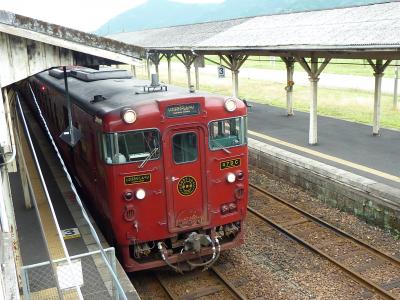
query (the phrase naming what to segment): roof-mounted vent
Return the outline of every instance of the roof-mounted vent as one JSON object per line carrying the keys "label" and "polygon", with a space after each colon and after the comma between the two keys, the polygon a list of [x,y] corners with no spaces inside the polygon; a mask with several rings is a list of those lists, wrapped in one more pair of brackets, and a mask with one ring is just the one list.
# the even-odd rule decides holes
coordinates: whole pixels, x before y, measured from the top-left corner
{"label": "roof-mounted vent", "polygon": [[[49,75],[55,78],[60,79],[64,78],[64,74],[62,69],[56,68],[58,69],[53,69],[49,70]],[[71,73],[70,75],[71,70],[66,70],[67,77],[71,75]]]}
{"label": "roof-mounted vent", "polygon": [[128,79],[133,77],[126,70],[107,68],[98,70],[87,68],[79,68],[77,69],[71,70],[71,76],[81,80],[89,82],[89,81],[93,81],[109,79]]}
{"label": "roof-mounted vent", "polygon": [[151,74],[151,81],[150,85],[145,85],[141,87],[143,87],[143,91],[141,92],[137,91],[136,94],[143,94],[157,92],[167,91],[167,86],[159,83],[159,81],[158,74]]}
{"label": "roof-mounted vent", "polygon": [[94,95],[94,96],[93,100],[90,101],[91,103],[95,103],[103,101],[107,99],[107,98],[102,95]]}

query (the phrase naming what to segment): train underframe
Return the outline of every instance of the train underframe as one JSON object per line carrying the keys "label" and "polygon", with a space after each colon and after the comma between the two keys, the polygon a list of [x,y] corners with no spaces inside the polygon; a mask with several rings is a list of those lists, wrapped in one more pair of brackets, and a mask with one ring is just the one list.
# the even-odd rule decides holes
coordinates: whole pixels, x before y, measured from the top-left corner
{"label": "train underframe", "polygon": [[122,253],[125,262],[129,261],[124,267],[127,272],[131,272],[160,267],[168,266],[177,272],[182,273],[200,267],[205,270],[212,266],[218,259],[220,252],[243,244],[243,221],[235,222],[207,229],[202,229],[185,232],[164,240],[154,241],[149,241],[142,243],[136,243],[121,248]]}

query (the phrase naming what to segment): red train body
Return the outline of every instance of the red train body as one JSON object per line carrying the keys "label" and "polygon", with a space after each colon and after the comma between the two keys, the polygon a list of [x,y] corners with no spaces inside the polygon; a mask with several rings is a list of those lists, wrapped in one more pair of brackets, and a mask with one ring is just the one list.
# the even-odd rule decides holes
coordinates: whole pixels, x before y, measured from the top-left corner
{"label": "red train body", "polygon": [[[29,82],[67,164],[86,196],[87,201],[108,239],[116,246],[123,266],[127,272],[169,265],[179,271],[177,263],[187,261],[192,267],[210,265],[218,258],[219,251],[243,244],[243,221],[246,215],[248,182],[246,131],[246,107],[243,102],[237,99],[187,93],[162,86],[147,86],[142,82],[128,78],[122,70],[100,71],[81,68],[69,70],[68,84],[72,103],[72,117],[74,126],[80,130],[81,137],[76,146],[72,147],[62,141],[59,136],[68,127],[68,113],[63,78],[46,71],[31,78]],[[204,263],[194,262],[200,257],[206,257]]]}

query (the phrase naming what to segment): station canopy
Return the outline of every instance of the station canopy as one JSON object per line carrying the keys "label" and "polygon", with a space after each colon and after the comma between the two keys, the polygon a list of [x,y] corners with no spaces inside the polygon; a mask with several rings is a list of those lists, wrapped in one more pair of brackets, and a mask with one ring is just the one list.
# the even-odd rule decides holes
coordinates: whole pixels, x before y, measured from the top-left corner
{"label": "station canopy", "polygon": [[400,59],[400,2],[389,2],[380,4],[375,4],[355,7],[262,16],[170,27],[114,34],[108,37],[116,40],[146,48],[148,52],[169,53],[167,52],[180,53],[190,51],[202,54],[224,54],[236,52],[242,52],[249,55],[293,56],[309,57],[314,54],[320,57],[395,59]]}

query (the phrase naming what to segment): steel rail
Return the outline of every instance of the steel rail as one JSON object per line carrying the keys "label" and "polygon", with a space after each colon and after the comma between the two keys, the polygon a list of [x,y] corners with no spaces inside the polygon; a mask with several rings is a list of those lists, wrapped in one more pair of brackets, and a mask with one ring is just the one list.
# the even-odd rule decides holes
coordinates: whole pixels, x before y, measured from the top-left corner
{"label": "steel rail", "polygon": [[154,276],[157,280],[167,295],[171,300],[176,300],[180,298],[174,293],[173,292],[163,281],[161,277],[158,273],[154,272],[153,274]]}
{"label": "steel rail", "polygon": [[243,300],[247,300],[247,297],[242,294],[236,287],[227,280],[226,276],[225,276],[213,266],[209,270],[219,278],[229,289],[238,299]]}
{"label": "steel rail", "polygon": [[357,244],[366,248],[372,252],[391,262],[400,267],[400,260],[392,255],[384,251],[380,250],[369,244],[335,226],[309,213],[293,204],[290,203],[278,196],[270,192],[269,192],[262,188],[253,184],[249,183],[249,186],[259,191],[260,192],[265,194],[277,201],[291,208],[301,214],[305,216],[315,222],[325,227],[334,231],[342,236],[350,239]]}
{"label": "steel rail", "polygon": [[[232,283],[230,283],[224,275],[214,267],[211,267],[211,268],[207,270],[215,277],[220,281],[221,281],[228,292],[233,296],[239,300],[247,300],[247,297],[242,294]],[[182,296],[179,296],[174,293],[168,285],[164,283],[163,279],[161,277],[158,273],[154,272],[154,275],[163,289],[171,300],[175,300],[182,299]]]}
{"label": "steel rail", "polygon": [[312,251],[316,253],[322,257],[328,260],[332,263],[337,266],[346,273],[352,278],[358,282],[372,289],[379,294],[389,299],[395,300],[399,298],[397,298],[381,287],[368,279],[363,277],[362,275],[350,269],[336,259],[320,250],[297,235],[286,229],[269,218],[256,210],[248,206],[248,210],[277,230],[288,236]]}

